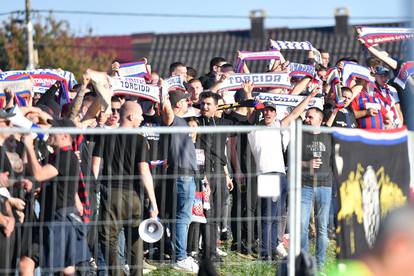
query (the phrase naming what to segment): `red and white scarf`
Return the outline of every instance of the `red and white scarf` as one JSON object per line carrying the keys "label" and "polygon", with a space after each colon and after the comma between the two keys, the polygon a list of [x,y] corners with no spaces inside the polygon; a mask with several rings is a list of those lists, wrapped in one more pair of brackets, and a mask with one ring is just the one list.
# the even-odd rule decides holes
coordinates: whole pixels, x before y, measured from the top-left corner
{"label": "red and white scarf", "polygon": [[151,79],[151,71],[146,58],[143,58],[138,61],[120,64],[118,69],[117,70],[118,73],[120,77],[143,77],[147,79]]}
{"label": "red and white scarf", "polygon": [[359,27],[360,31],[359,35],[359,39],[362,39],[367,47],[371,46],[375,44],[398,41],[403,40],[414,38],[414,30],[409,28],[405,28],[383,27]]}
{"label": "red and white scarf", "polygon": [[408,78],[414,74],[414,61],[409,61],[402,64],[398,74],[396,78],[395,77],[394,82],[398,85],[403,89],[405,89],[406,84],[408,80]]}

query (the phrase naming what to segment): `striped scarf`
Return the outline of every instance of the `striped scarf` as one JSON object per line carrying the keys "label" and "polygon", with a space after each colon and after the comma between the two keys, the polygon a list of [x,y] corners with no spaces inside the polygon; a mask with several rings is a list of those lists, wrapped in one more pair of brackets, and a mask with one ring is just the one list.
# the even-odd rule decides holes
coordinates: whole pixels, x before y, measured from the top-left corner
{"label": "striped scarf", "polygon": [[238,57],[234,66],[236,74],[237,73],[242,73],[243,67],[245,63],[245,61],[260,60],[280,60],[282,56],[280,52],[277,50],[270,50],[266,51],[253,52],[245,51],[239,51],[239,53]]}
{"label": "striped scarf", "polygon": [[305,77],[309,77],[314,78],[316,75],[315,67],[311,65],[302,64],[298,63],[290,63],[289,66],[289,73],[290,77],[298,77],[300,78]]}
{"label": "striped scarf", "polygon": [[414,38],[414,30],[409,28],[405,28],[383,27],[360,27],[359,38],[363,40],[366,46],[369,47],[375,44],[379,44],[383,43],[392,42],[409,39]]}
{"label": "striped scarf", "polygon": [[338,68],[336,67],[332,67],[327,71],[326,76],[326,81],[331,87],[333,94],[336,103],[341,107],[343,106],[343,102],[342,98],[341,87],[340,72]]}
{"label": "striped scarf", "polygon": [[147,58],[143,58],[136,62],[134,62],[124,63],[119,65],[119,68],[117,68],[118,75],[121,77],[143,77],[147,79],[151,79],[151,71],[148,65],[147,64]]}
{"label": "striped scarf", "polygon": [[6,96],[4,92],[5,89],[8,89],[14,93],[16,102],[19,106],[26,106],[29,102],[32,96],[32,91],[33,83],[29,76],[24,76],[24,75],[17,79],[1,80],[0,81],[0,98],[4,99],[3,103],[2,108],[4,108],[6,103]]}
{"label": "striped scarf", "polygon": [[303,42],[291,41],[277,41],[270,39],[270,44],[272,49],[281,50],[306,50],[314,52],[315,56],[315,60],[320,64],[322,63],[321,55],[319,51],[315,48],[313,47],[311,43],[307,41]]}
{"label": "striped scarf", "polygon": [[414,61],[409,61],[402,64],[397,76],[393,81],[403,89],[405,89],[406,84],[408,80],[408,78],[414,74]]}
{"label": "striped scarf", "polygon": [[363,79],[373,84],[374,80],[375,79],[371,76],[371,72],[368,68],[352,62],[344,62],[344,65],[342,71],[342,82],[344,86],[350,87],[351,81],[357,78]]}
{"label": "striped scarf", "polygon": [[291,84],[289,79],[289,75],[286,73],[255,73],[253,74],[233,74],[228,77],[220,86],[220,90],[226,89],[227,90],[234,90],[241,89],[244,82],[247,81],[253,81],[255,88],[284,88],[291,89]]}
{"label": "striped scarf", "polygon": [[145,79],[138,77],[111,77],[111,85],[112,91],[114,95],[126,95],[133,96],[150,100],[156,102],[160,102],[159,95],[159,88],[156,86],[146,84]]}

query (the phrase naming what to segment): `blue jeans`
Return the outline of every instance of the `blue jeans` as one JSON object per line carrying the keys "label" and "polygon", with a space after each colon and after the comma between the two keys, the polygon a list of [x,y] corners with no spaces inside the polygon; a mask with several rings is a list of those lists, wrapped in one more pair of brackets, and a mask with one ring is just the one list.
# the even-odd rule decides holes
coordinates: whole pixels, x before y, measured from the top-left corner
{"label": "blue jeans", "polygon": [[332,187],[318,187],[302,186],[301,213],[301,248],[307,252],[308,250],[308,231],[310,216],[313,204],[313,200],[315,200],[315,218],[317,230],[316,253],[316,261],[319,268],[323,267],[326,257],[326,252],[328,241],[327,229],[329,218],[329,213],[332,195]]}
{"label": "blue jeans", "polygon": [[176,254],[176,259],[179,260],[185,259],[188,256],[186,251],[187,247],[188,229],[191,222],[193,199],[194,201],[196,187],[195,180],[193,176],[178,176],[176,179],[177,201],[176,214],[176,237],[174,246]]}
{"label": "blue jeans", "polygon": [[287,208],[286,204],[287,196],[287,180],[286,175],[280,173],[280,195],[275,202],[270,198],[265,198],[261,199],[262,223],[261,241],[260,246],[261,256],[267,257],[272,255],[276,250],[277,245],[282,242],[283,236],[285,232],[287,215],[286,217]]}

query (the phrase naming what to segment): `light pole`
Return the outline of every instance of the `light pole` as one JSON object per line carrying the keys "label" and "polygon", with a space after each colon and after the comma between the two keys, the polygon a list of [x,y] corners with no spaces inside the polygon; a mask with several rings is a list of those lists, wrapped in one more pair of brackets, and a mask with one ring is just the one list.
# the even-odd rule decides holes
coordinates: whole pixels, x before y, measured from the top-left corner
{"label": "light pole", "polygon": [[34,56],[33,35],[33,25],[31,19],[31,0],[25,0],[25,17],[27,32],[27,64],[26,68],[27,70],[31,70],[35,69],[34,60]]}

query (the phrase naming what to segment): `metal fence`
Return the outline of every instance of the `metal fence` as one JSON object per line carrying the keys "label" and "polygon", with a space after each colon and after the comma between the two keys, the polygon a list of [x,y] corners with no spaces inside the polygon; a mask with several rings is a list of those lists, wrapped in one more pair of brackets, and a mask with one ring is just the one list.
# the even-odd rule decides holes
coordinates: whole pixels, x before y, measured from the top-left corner
{"label": "metal fence", "polygon": [[[300,120],[285,129],[258,126],[210,127],[169,127],[129,129],[32,129],[29,135],[46,134],[51,138],[55,134],[72,135],[73,142],[80,141],[79,135],[83,135],[83,142],[75,145],[74,151],[77,155],[58,155],[76,159],[77,163],[59,161],[39,135],[34,145],[40,165],[49,167],[44,173],[49,174],[51,164],[58,170],[58,175],[46,180],[33,178],[33,162],[19,142],[2,144],[2,163],[6,157],[13,161],[12,167],[20,160],[28,165],[18,173],[9,175],[10,179],[16,179],[16,185],[9,189],[12,197],[21,199],[20,206],[13,208],[13,215],[16,219],[14,230],[10,237],[3,235],[0,243],[3,253],[1,258],[3,263],[1,274],[20,272],[24,269],[29,269],[29,274],[36,265],[38,273],[44,274],[62,271],[75,262],[77,273],[85,275],[93,274],[122,273],[139,276],[144,258],[157,266],[174,265],[184,249],[186,255],[202,260],[212,258],[216,263],[217,241],[222,240],[229,244],[226,248],[270,263],[282,270],[281,266],[286,265],[291,276],[295,274],[295,257],[300,253],[301,220],[302,130],[311,132],[312,128],[302,126]],[[283,191],[282,175],[278,174],[281,192],[279,197],[258,197],[258,173],[255,169],[255,160],[246,143],[249,133],[262,131],[278,133],[285,130],[290,137],[287,167],[287,190]],[[163,227],[161,240],[153,243],[143,243],[141,238],[147,240],[157,240],[157,225],[154,221],[144,229],[145,237],[138,236],[140,222],[148,217],[154,209],[143,186],[143,175],[115,175],[110,173],[130,162],[131,171],[136,171],[141,160],[132,154],[136,147],[133,143],[123,145],[129,152],[122,153],[109,150],[123,148],[111,143],[122,143],[129,140],[107,140],[102,149],[107,156],[101,154],[100,175],[96,179],[93,172],[96,151],[92,148],[101,142],[102,138],[127,134],[144,135],[149,138],[164,137],[158,141],[157,148],[144,158],[150,166],[159,213],[158,217]],[[155,160],[153,156],[166,156],[171,141],[168,137],[180,133],[195,134],[208,140],[212,150],[194,140],[196,150],[202,148],[210,153],[207,168],[199,161],[199,172],[170,170],[162,158]],[[288,258],[271,256],[285,233],[289,233]],[[7,139],[11,141],[21,140],[21,134],[29,134],[21,129],[0,129],[1,134],[10,133],[17,139]],[[77,186],[76,191],[83,206],[83,217],[74,205],[72,184]],[[185,205],[191,204],[192,218],[177,216],[177,211]],[[224,155],[229,171],[216,169],[221,156],[214,155],[219,149]],[[33,181],[33,187],[29,192],[21,182],[22,177]],[[231,192],[226,186],[226,174],[232,175],[234,187]],[[8,214],[6,200],[2,197],[1,214]],[[196,198],[178,198],[177,195],[187,195],[196,192]],[[236,166],[233,159],[242,155],[243,163]],[[235,157],[229,146],[229,139],[234,139]],[[180,177],[181,184],[177,185],[178,177],[193,176],[195,182]],[[190,184],[196,186],[189,190],[178,190]],[[206,198],[206,186],[209,182],[210,198]],[[283,225],[283,216],[287,215],[287,226]],[[333,130],[321,128],[324,133]],[[104,167],[111,162],[110,169]],[[266,141],[273,144],[279,141]],[[78,171],[71,167],[77,165]],[[185,230],[179,229],[181,223]],[[4,226],[2,234],[7,230]]]}

